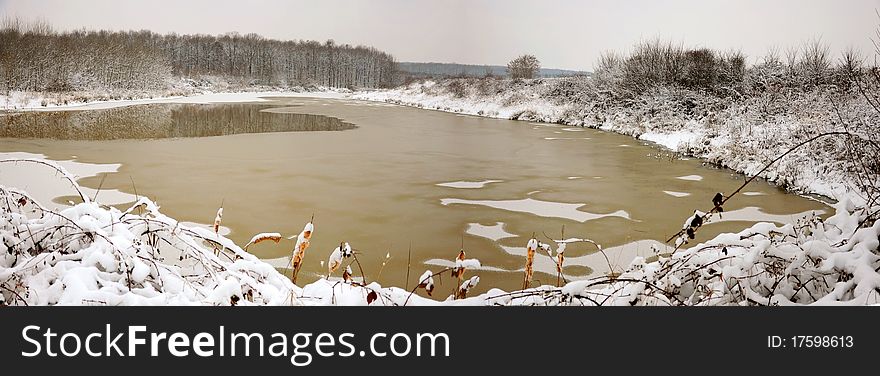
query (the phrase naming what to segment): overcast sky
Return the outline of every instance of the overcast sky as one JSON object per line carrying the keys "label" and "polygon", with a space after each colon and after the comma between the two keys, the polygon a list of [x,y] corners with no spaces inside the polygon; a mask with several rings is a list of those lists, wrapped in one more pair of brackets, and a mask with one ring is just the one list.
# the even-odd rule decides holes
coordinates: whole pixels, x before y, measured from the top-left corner
{"label": "overcast sky", "polygon": [[197,1],[167,0],[136,1],[124,0],[0,0],[0,14],[28,19],[43,18],[59,29],[100,28],[117,30],[148,29],[158,32],[197,33],[253,32],[277,39],[333,39],[340,43],[371,45],[391,53],[400,61],[428,61],[502,65],[518,54],[531,53],[537,56],[545,67],[590,70],[601,52],[608,50],[624,51],[640,40],[662,38],[686,44],[719,49],[741,49],[753,60],[774,46],[781,50],[817,38],[828,44],[835,55],[841,50],[851,46],[873,53],[870,39],[880,21],[875,11],[880,8],[880,0],[770,0],[584,1],[458,0],[436,1],[409,0],[233,1],[229,0]]}

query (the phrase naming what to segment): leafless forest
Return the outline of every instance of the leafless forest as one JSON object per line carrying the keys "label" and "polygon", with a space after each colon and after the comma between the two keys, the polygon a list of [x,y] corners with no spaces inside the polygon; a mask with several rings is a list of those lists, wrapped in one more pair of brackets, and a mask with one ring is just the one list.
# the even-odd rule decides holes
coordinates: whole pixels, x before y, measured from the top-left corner
{"label": "leafless forest", "polygon": [[165,88],[173,77],[195,78],[202,76],[216,76],[246,85],[315,85],[335,87],[372,88],[391,85],[394,68],[394,57],[371,47],[312,41],[284,41],[268,39],[256,34],[191,35],[159,34],[149,31],[94,31],[84,30],[56,32],[45,22],[26,22],[16,19],[5,19],[0,26],[0,86],[4,91],[60,92],[99,89],[123,89],[146,90]]}

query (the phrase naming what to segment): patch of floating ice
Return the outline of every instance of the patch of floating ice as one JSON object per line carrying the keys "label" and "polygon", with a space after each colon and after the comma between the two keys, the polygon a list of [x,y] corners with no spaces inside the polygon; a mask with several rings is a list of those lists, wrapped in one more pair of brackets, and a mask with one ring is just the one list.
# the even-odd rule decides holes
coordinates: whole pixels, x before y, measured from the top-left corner
{"label": "patch of floating ice", "polygon": [[767,194],[763,192],[753,191],[749,191],[740,193],[746,196],[756,196],[765,195]]}
{"label": "patch of floating ice", "polygon": [[631,145],[625,144],[621,144],[617,146],[621,147],[631,147]]}
{"label": "patch of floating ice", "polygon": [[564,128],[561,130],[565,131],[574,132],[581,132],[586,130],[583,128]]}
{"label": "patch of floating ice", "polygon": [[794,223],[798,219],[808,215],[814,212],[818,214],[826,214],[825,210],[806,211],[798,213],[780,215],[776,214],[771,214],[764,212],[760,207],[744,207],[746,208],[722,212],[720,218],[714,215],[709,223],[715,223],[731,221],[745,221],[772,222],[780,224],[787,224]]}
{"label": "patch of floating ice", "polygon": [[493,183],[502,182],[502,180],[486,180],[482,181],[456,181],[452,182],[440,183],[436,184],[437,186],[453,188],[464,189],[475,189],[482,188],[488,184]]}
{"label": "patch of floating ice", "polygon": [[517,235],[508,232],[504,230],[504,222],[497,222],[494,225],[488,226],[477,223],[469,223],[466,233],[495,241],[506,238],[517,237]]}
{"label": "patch of floating ice", "polygon": [[568,176],[567,179],[570,180],[580,179],[583,177],[577,176]]}
{"label": "patch of floating ice", "polygon": [[675,197],[685,197],[690,195],[690,193],[683,192],[669,191],[665,191],[664,189],[663,193]]}
{"label": "patch of floating ice", "polygon": [[[49,203],[57,198],[77,194],[69,184],[64,184],[59,174],[53,169],[47,166],[25,162],[0,164],[0,184],[20,189],[26,192],[39,202]],[[93,177],[103,173],[112,173],[117,172],[121,165],[116,163],[106,164],[85,163],[72,160],[60,160],[55,162],[69,172],[78,179]],[[136,201],[136,196],[114,189],[102,188],[99,194],[97,189],[85,187],[81,187],[82,192],[91,198],[97,197],[97,202],[107,205],[118,205]],[[21,152],[0,153],[0,160],[9,159],[35,159],[52,161],[42,154]]]}
{"label": "patch of floating ice", "polygon": [[[425,265],[430,265],[445,268],[455,267],[455,262],[450,260],[444,259],[429,259],[424,262]],[[475,270],[496,272],[512,272],[512,271],[496,267],[484,265],[482,264],[478,267],[468,269]]]}
{"label": "patch of floating ice", "polygon": [[581,211],[576,209],[586,205],[582,203],[564,203],[538,200],[530,198],[515,200],[472,200],[452,198],[445,198],[440,200],[442,205],[451,205],[456,204],[485,206],[503,210],[528,213],[543,217],[549,217],[567,219],[582,222],[607,217],[618,217],[630,219],[629,213],[623,210],[619,210],[608,214],[600,214]]}
{"label": "patch of floating ice", "polygon": [[588,137],[544,137],[544,140],[589,140],[592,138]]}
{"label": "patch of floating ice", "polygon": [[704,178],[702,176],[698,175],[689,175],[685,176],[681,176],[676,178],[682,180],[695,181],[700,181]]}
{"label": "patch of floating ice", "polygon": [[526,194],[528,196],[533,195],[533,194],[541,192],[540,190],[534,190],[536,191],[531,191]]}
{"label": "patch of floating ice", "polygon": [[[198,227],[207,229],[213,232],[213,225],[198,223],[194,222],[180,221],[180,224],[191,228]],[[218,230],[218,233],[223,236],[227,236],[231,233],[231,229],[225,226],[221,225]]]}

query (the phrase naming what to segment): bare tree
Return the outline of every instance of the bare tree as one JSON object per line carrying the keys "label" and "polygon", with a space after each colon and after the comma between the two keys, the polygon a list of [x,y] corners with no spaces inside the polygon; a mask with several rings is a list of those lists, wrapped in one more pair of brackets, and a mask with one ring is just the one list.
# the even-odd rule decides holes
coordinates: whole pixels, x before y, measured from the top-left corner
{"label": "bare tree", "polygon": [[534,78],[537,74],[540,68],[540,61],[535,56],[526,54],[518,57],[508,63],[507,70],[510,77],[515,79],[519,78],[528,79]]}

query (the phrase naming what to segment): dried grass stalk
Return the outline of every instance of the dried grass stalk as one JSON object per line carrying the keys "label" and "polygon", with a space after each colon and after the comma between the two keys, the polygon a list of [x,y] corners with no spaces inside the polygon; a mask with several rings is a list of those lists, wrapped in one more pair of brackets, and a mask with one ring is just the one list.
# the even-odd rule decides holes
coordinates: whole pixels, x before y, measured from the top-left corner
{"label": "dried grass stalk", "polygon": [[538,247],[538,243],[537,239],[533,238],[528,241],[527,247],[527,257],[524,274],[523,289],[527,289],[530,285],[532,280],[533,274],[533,268],[534,256],[536,251]]}

